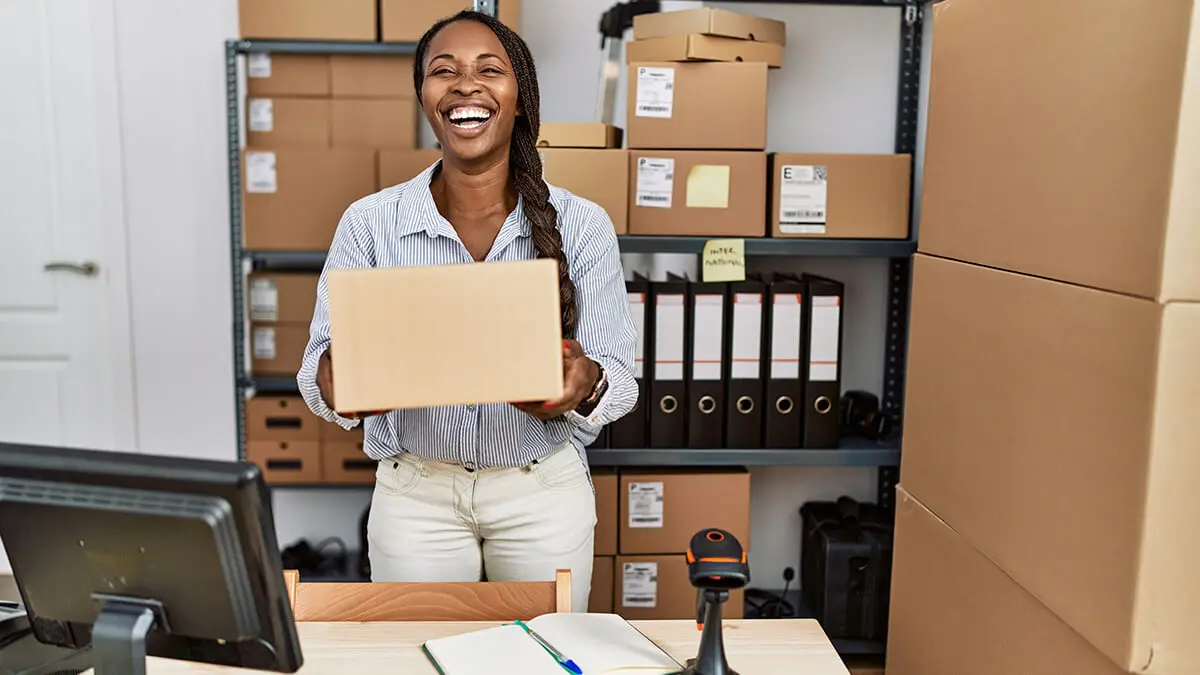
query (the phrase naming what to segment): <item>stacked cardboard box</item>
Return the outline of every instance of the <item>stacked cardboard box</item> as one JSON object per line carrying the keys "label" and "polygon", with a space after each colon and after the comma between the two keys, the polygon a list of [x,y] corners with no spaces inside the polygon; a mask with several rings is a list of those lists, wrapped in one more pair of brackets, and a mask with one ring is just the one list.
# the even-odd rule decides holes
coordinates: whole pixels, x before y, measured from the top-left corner
{"label": "stacked cardboard box", "polygon": [[596,203],[606,211],[612,221],[617,234],[627,233],[629,152],[621,148],[624,133],[620,128],[599,123],[566,123],[542,122],[537,143],[546,181]]}
{"label": "stacked cardboard box", "polygon": [[786,32],[783,22],[717,9],[705,8],[643,15],[635,18],[634,41],[627,45],[628,83],[627,144],[630,150],[629,232],[633,234],[760,237],[766,234],[767,70],[781,65]]}
{"label": "stacked cardboard box", "polygon": [[[340,0],[334,3],[327,0],[239,0],[240,35],[244,38],[305,40],[416,42],[429,27],[442,18],[473,7],[471,0]],[[519,33],[522,0],[500,0],[498,19]]]}
{"label": "stacked cardboard box", "polygon": [[950,0],[933,6],[935,29],[919,254],[915,260],[903,461],[898,508],[887,670],[889,675],[952,675],[985,671],[991,675],[1150,673],[1164,675],[1200,672],[1200,555],[1199,438],[1194,425],[1200,382],[1200,123],[1200,3],[1170,2],[1136,6],[1114,0],[1095,3]]}

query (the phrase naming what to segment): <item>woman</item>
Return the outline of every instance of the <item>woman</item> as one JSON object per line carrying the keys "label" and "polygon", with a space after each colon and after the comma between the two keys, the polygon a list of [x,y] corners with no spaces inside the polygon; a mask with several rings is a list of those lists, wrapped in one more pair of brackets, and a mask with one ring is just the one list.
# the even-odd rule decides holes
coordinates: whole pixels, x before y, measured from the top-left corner
{"label": "woman", "polygon": [[465,263],[549,257],[558,261],[564,341],[564,394],[556,401],[443,407],[343,417],[332,412],[332,371],[325,272],[320,277],[310,340],[297,381],[312,411],[348,429],[365,421],[365,452],[380,462],[368,525],[369,560],[374,581],[505,581],[551,580],[556,569],[572,569],[573,608],[584,612],[590,586],[595,505],[584,449],[603,427],[632,410],[638,394],[633,372],[635,330],[627,306],[624,281],[612,220],[598,205],[545,183],[536,144],[539,126],[539,94],[534,62],[526,45],[515,33],[488,15],[467,11],[435,24],[420,41],[415,57],[414,79],[418,100],[442,147],[442,159],[408,182],[382,190],[351,205],[339,223],[324,269]]}

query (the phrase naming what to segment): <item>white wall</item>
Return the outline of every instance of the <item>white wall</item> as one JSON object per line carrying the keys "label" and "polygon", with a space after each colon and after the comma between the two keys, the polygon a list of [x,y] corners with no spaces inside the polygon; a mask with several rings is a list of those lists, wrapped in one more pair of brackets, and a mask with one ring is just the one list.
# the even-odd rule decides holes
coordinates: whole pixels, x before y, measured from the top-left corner
{"label": "white wall", "polygon": [[[118,31],[138,400],[140,447],[145,452],[232,459],[234,439],[224,96],[223,40],[236,34],[236,0],[158,0],[152,3],[118,0]],[[728,8],[787,20],[789,29],[784,68],[771,74],[769,149],[781,151],[892,152],[894,138],[899,9],[727,3]],[[538,60],[544,121],[591,120],[601,59],[596,22],[613,0],[525,0],[522,32]],[[779,588],[783,566],[798,566],[800,504],[846,494],[862,499],[874,499],[874,469],[773,468],[753,470],[753,574],[756,584]],[[886,261],[879,260],[815,259],[758,259],[751,266],[808,270],[833,276],[847,283],[847,325],[843,387],[882,391]],[[275,501],[280,542],[337,535],[356,546],[358,517],[369,496],[368,490],[277,490]],[[626,256],[627,266],[654,274],[695,264],[690,256]],[[617,124],[624,121],[623,83],[617,109]]]}

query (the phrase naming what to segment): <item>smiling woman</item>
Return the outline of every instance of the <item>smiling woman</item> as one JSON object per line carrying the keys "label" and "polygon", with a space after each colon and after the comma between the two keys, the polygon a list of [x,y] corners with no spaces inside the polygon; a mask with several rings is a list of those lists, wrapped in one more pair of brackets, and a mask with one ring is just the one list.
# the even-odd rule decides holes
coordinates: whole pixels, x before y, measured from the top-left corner
{"label": "smiling woman", "polygon": [[[630,412],[639,396],[633,373],[635,330],[628,308],[616,236],[609,215],[594,203],[545,182],[536,145],[539,127],[539,90],[533,57],[519,36],[489,15],[466,11],[435,24],[419,42],[413,71],[418,100],[442,148],[442,158],[410,181],[387,188],[350,205],[339,224],[320,280],[310,339],[297,381],[312,411],[347,428],[365,424],[365,453],[380,461],[368,524],[368,551],[374,581],[530,581],[555,579],[555,569],[572,569],[572,609],[586,612],[591,574],[595,508],[584,448],[595,439],[601,428]],[[536,258],[556,259],[559,268],[563,335],[564,395],[555,401],[454,406],[340,416],[328,407],[333,391],[326,271],[339,268],[459,264]],[[421,382],[404,382],[396,386],[419,387]]]}

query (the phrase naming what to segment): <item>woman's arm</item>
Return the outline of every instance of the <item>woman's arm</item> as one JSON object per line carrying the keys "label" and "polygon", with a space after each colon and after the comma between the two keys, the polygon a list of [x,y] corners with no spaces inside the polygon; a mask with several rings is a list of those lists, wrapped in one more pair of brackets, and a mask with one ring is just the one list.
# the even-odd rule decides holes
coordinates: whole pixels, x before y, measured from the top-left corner
{"label": "woman's arm", "polygon": [[566,417],[577,424],[598,428],[620,419],[635,407],[639,392],[633,369],[637,336],[635,326],[628,305],[626,287],[617,239],[611,219],[602,208],[596,208],[579,242],[577,255],[571,262],[579,312],[579,317],[576,337],[586,355],[604,369],[608,389],[586,416],[574,411],[567,413]]}
{"label": "woman's arm", "polygon": [[367,267],[374,266],[375,253],[372,238],[368,229],[355,207],[351,206],[344,214],[338,225],[323,269],[318,279],[316,303],[310,329],[310,337],[297,378],[300,393],[312,412],[330,422],[334,422],[346,429],[354,428],[360,420],[343,417],[334,412],[322,395],[317,382],[318,370],[322,356],[330,348],[330,331],[327,280],[327,272],[332,269]]}

